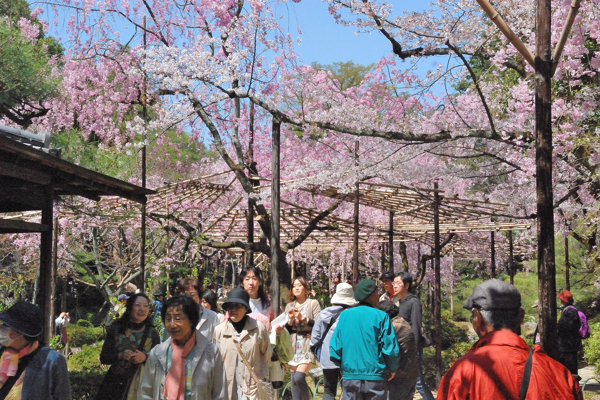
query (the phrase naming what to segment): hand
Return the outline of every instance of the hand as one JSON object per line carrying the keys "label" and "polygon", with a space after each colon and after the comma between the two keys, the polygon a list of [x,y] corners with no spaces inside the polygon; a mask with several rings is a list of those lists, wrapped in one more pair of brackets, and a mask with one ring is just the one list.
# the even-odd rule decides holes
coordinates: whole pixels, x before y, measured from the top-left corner
{"label": "hand", "polygon": [[396,373],[397,372],[393,372],[389,375],[391,376],[386,380],[391,381],[393,379]]}
{"label": "hand", "polygon": [[279,325],[275,327],[275,331],[278,336],[282,331],[284,328],[284,326]]}
{"label": "hand", "polygon": [[133,351],[129,350],[125,350],[119,354],[119,358],[123,360],[128,361],[130,360],[134,353]]}
{"label": "hand", "polygon": [[146,355],[142,352],[138,350],[136,350],[131,357],[132,362],[135,364],[143,363],[146,359]]}
{"label": "hand", "polygon": [[298,312],[299,311],[295,309],[291,309],[293,310],[288,311],[288,317],[289,319],[288,324],[291,325],[293,324],[295,319]]}

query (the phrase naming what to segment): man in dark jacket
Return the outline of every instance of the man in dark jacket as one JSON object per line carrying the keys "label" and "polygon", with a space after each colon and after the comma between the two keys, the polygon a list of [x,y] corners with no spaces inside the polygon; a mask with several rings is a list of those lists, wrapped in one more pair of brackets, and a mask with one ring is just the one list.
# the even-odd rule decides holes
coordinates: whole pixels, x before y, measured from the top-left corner
{"label": "man in dark jacket", "polygon": [[394,331],[387,314],[375,308],[380,300],[375,282],[369,279],[363,279],[357,285],[354,292],[354,298],[359,302],[358,306],[346,310],[341,313],[330,344],[330,360],[341,368],[343,376],[342,387],[343,391],[342,400],[359,400],[364,399],[387,400],[387,389],[386,380],[392,379],[399,366],[399,348]]}
{"label": "man in dark jacket", "polygon": [[411,274],[407,272],[401,272],[394,278],[394,287],[396,295],[400,298],[398,315],[410,324],[413,331],[418,352],[419,368],[419,376],[416,383],[417,390],[425,400],[433,400],[434,397],[424,378],[422,366],[422,346],[421,342],[422,332],[422,304],[418,298],[410,292],[412,286],[413,278]]}
{"label": "man in dark jacket", "polygon": [[581,337],[579,332],[580,324],[580,318],[577,310],[573,305],[574,301],[573,296],[570,291],[565,290],[558,295],[563,307],[562,313],[557,325],[558,335],[559,362],[566,366],[576,379],[579,381],[577,355],[582,346]]}

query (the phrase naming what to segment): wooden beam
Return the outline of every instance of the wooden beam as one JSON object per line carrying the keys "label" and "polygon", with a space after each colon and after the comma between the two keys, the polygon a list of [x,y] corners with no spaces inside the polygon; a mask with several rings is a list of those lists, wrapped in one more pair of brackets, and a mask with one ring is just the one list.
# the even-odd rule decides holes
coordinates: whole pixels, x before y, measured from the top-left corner
{"label": "wooden beam", "polygon": [[9,163],[0,161],[0,176],[7,177],[15,178],[21,180],[40,185],[49,185],[51,182],[51,176],[47,174],[36,169],[27,168],[16,165],[13,163]]}
{"label": "wooden beam", "polygon": [[46,224],[35,223],[18,220],[4,219],[0,219],[0,233],[35,233],[44,232],[48,231],[50,227]]}

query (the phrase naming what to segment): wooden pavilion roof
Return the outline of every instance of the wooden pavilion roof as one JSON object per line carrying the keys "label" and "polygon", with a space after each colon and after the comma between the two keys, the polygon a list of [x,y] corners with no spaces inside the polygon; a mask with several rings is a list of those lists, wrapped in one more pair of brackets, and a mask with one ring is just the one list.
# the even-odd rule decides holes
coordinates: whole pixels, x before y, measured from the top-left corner
{"label": "wooden pavilion roof", "polygon": [[[48,193],[53,193],[55,198],[62,196],[80,196],[93,200],[98,200],[104,196],[117,196],[140,203],[146,203],[146,196],[155,192],[76,165],[44,152],[5,137],[0,136],[0,214],[11,213],[17,213],[40,210],[44,207]],[[0,233],[38,232],[48,230],[43,225],[11,218],[0,218]]]}

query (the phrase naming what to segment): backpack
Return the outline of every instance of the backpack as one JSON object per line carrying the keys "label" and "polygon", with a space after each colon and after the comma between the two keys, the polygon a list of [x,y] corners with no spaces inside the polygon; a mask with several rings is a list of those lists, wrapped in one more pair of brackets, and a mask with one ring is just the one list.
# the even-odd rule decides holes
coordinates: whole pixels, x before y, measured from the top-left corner
{"label": "backpack", "polygon": [[578,313],[580,321],[580,325],[579,332],[580,336],[582,339],[586,339],[590,337],[591,333],[590,327],[589,326],[587,322],[587,318],[585,314],[581,311],[577,310],[574,306],[568,306],[574,308]]}

